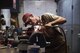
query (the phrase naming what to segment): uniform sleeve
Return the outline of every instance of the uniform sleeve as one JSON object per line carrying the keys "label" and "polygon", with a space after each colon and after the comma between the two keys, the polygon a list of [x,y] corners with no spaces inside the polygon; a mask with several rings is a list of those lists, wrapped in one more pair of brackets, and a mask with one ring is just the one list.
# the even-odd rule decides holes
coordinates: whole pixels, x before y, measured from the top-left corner
{"label": "uniform sleeve", "polygon": [[52,14],[53,13],[46,13],[45,14],[50,16],[48,17],[51,17],[55,20],[59,18],[60,16]]}
{"label": "uniform sleeve", "polygon": [[58,19],[60,16],[52,14],[53,15],[51,15],[54,20]]}

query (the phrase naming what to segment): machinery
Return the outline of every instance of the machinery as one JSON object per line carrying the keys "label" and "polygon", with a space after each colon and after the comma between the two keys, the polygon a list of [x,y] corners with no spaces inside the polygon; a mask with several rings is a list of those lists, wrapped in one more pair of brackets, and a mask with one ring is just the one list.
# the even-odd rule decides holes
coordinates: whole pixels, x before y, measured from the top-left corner
{"label": "machinery", "polygon": [[17,48],[19,51],[19,53],[45,53],[46,41],[46,40],[43,34],[41,33],[43,32],[38,32],[40,31],[36,32],[34,31],[38,31],[37,30],[39,26],[38,25],[36,26],[28,25],[26,28],[24,33],[24,30],[20,29],[22,28],[15,28],[11,26],[11,27],[6,26],[6,29],[3,34],[4,38],[3,36],[4,40],[3,42],[5,43],[2,43],[6,46],[11,47],[15,48],[13,47],[17,47]]}
{"label": "machinery", "polygon": [[46,41],[46,40],[43,34],[41,33],[43,32],[36,32],[33,30],[37,30],[39,28],[36,29],[36,27],[37,27],[39,26],[34,26],[31,25],[27,26],[26,30],[27,30],[26,34],[27,32],[27,37],[28,37],[30,38],[25,38],[26,36],[22,38],[23,37],[19,37],[20,43],[18,46],[19,52],[22,53],[45,53]]}

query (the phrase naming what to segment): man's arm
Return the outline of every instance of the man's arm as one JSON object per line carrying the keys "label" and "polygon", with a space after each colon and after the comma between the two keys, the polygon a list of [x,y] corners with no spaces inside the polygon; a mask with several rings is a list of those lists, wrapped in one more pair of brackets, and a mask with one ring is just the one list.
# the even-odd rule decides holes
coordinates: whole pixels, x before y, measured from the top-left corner
{"label": "man's arm", "polygon": [[46,25],[46,26],[57,25],[64,24],[66,22],[66,18],[59,16],[55,16],[53,17],[54,21],[50,22],[47,24]]}

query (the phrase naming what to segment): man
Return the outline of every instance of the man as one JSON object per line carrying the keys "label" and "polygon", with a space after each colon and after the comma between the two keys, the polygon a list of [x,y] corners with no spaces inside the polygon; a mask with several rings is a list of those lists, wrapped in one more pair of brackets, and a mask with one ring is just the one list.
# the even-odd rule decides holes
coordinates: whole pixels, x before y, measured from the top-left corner
{"label": "man", "polygon": [[[33,25],[38,24],[40,24],[38,23],[42,21],[40,17],[36,16],[35,16],[30,13],[27,13],[23,15],[22,19],[26,26],[26,24],[35,24]],[[45,14],[41,16],[42,17],[47,14],[48,15],[50,15],[54,17],[52,18],[56,20],[54,21],[52,21],[52,24],[51,22],[47,24],[49,26],[51,26],[51,24],[56,25],[58,24],[62,24],[66,22],[66,19],[60,16],[54,15],[50,13],[45,13]]]}
{"label": "man", "polygon": [[[66,19],[63,17],[55,15],[51,13],[45,13],[45,14],[41,15],[41,17],[35,16],[32,14],[31,13],[27,13],[23,15],[22,19],[25,24],[26,27],[28,24],[31,24],[31,25],[43,25],[44,27],[41,28],[39,27],[39,29],[37,31],[42,30],[43,31],[43,33],[47,41],[51,42],[51,44],[49,46],[46,46],[45,51],[46,53],[67,53],[67,45],[66,45],[66,40],[65,41],[64,32],[63,32],[64,30],[62,30],[62,28],[59,27],[60,24],[64,24],[66,22]],[[42,30],[43,29],[43,30]]]}

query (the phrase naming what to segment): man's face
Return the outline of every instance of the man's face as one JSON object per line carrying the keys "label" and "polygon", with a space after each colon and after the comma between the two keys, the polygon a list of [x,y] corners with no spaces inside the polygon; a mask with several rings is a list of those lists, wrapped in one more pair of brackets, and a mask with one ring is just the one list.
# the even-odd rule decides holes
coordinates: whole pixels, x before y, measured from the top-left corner
{"label": "man's face", "polygon": [[37,21],[36,16],[31,16],[27,18],[25,23],[27,24],[31,24],[32,25],[37,23]]}

